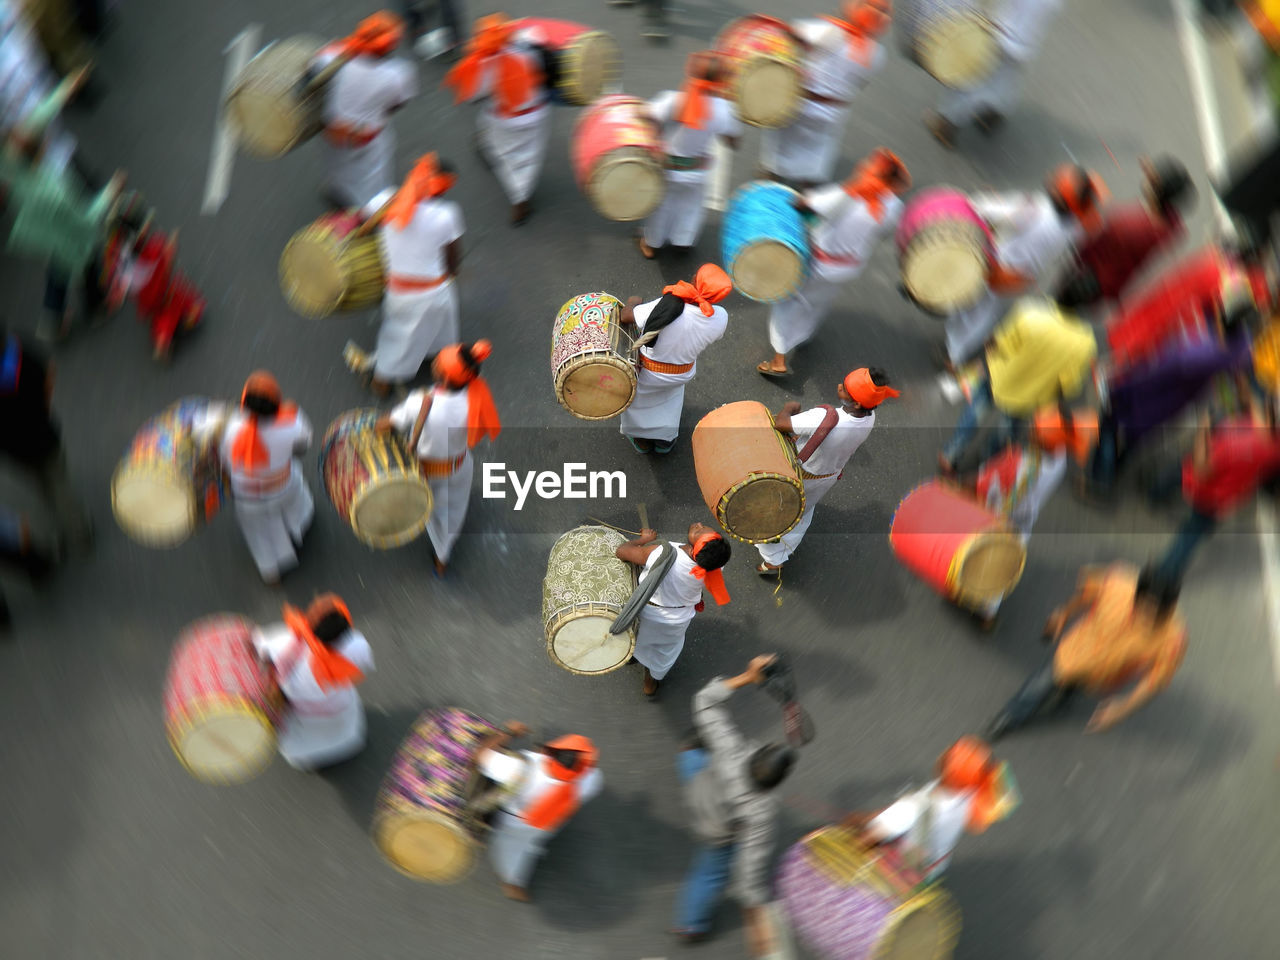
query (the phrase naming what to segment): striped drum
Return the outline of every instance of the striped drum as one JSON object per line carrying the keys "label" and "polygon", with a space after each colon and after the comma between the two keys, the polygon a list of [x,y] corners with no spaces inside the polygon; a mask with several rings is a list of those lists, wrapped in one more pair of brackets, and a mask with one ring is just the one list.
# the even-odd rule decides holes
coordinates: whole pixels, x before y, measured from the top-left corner
{"label": "striped drum", "polygon": [[577,296],[563,305],[556,317],[552,335],[551,367],[556,398],[568,412],[583,420],[603,420],[619,415],[634,400],[637,384],[637,371],[631,356],[632,339],[620,323],[622,303],[607,293],[597,292]]}
{"label": "striped drum", "polygon": [[636,631],[635,626],[620,634],[610,634],[609,630],[636,586],[636,577],[631,565],[617,558],[614,551],[627,541],[620,533],[602,526],[581,526],[562,535],[552,548],[544,581],[542,608],[548,655],[558,666],[578,675],[595,675],[611,672],[625,665],[634,651]]}
{"label": "striped drum", "polygon": [[603,97],[583,113],[574,128],[570,143],[573,172],[578,185],[601,216],[613,221],[626,222],[645,218],[659,207],[665,191],[665,155],[657,126],[649,117],[645,102],[635,97],[618,94]]}
{"label": "striped drum", "polygon": [[282,291],[291,308],[302,316],[313,318],[325,317],[335,311],[359,310],[374,306],[380,302],[384,292],[386,270],[377,234],[353,235],[361,223],[357,210],[328,214],[294,234],[282,253],[278,269]]}
{"label": "striped drum", "polygon": [[741,186],[731,197],[722,226],[722,261],[737,290],[754,301],[773,302],[786,299],[798,289],[807,276],[810,259],[810,249],[804,222],[794,203],[800,195],[789,188],[773,182],[757,181]]}
{"label": "striped drum", "polygon": [[557,96],[569,105],[586,106],[600,98],[607,87],[616,82],[621,72],[621,54],[619,46],[610,34],[574,22],[548,18],[523,18],[516,23],[517,28],[528,41],[548,51],[555,60],[555,87]]}

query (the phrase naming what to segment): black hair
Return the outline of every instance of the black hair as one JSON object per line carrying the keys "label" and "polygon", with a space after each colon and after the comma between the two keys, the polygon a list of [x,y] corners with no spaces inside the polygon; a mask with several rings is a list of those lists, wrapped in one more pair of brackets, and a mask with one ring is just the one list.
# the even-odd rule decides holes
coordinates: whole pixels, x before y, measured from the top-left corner
{"label": "black hair", "polygon": [[[664,294],[650,314],[644,326],[644,334],[659,332],[680,317],[686,305],[684,300],[674,294]],[[652,344],[656,342],[656,337]]]}
{"label": "black hair", "polygon": [[884,387],[889,385],[891,381],[887,373],[881,367],[868,367],[868,376],[876,387]]}
{"label": "black hair", "polygon": [[766,791],[774,789],[786,778],[795,762],[796,758],[795,752],[786,746],[775,743],[771,743],[757,749],[750,758],[748,766],[750,777],[759,788]]}
{"label": "black hair", "polygon": [[1163,621],[1172,613],[1176,606],[1180,595],[1181,581],[1170,575],[1154,564],[1146,566],[1140,573],[1135,591],[1135,602],[1145,600],[1156,604],[1157,621]]}
{"label": "black hair", "polygon": [[701,60],[701,78],[713,83],[720,83],[725,79],[726,71],[719,56],[712,53]]}
{"label": "black hair", "polygon": [[351,623],[344,614],[336,610],[331,610],[314,625],[312,629],[317,639],[329,647],[351,628]]}
{"label": "black hair", "polygon": [[1168,156],[1163,156],[1151,161],[1151,173],[1150,177],[1154,198],[1162,213],[1167,214],[1179,209],[1186,211],[1194,207],[1198,192],[1185,166],[1178,159]]}
{"label": "black hair", "polygon": [[708,571],[720,569],[729,561],[731,553],[730,545],[722,538],[706,542],[693,558],[699,567]]}
{"label": "black hair", "polygon": [[278,414],[280,403],[273,398],[254,393],[249,393],[244,396],[242,404],[243,408],[260,417],[273,418]]}
{"label": "black hair", "polygon": [[545,752],[553,761],[568,770],[576,770],[582,760],[583,755],[581,751],[573,750],[569,750],[546,747]]}

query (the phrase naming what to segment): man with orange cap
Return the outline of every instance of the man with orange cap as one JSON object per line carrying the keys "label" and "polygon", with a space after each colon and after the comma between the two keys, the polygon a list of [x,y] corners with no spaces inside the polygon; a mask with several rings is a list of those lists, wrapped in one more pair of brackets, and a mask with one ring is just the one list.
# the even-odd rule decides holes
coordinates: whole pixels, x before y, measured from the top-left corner
{"label": "man with orange cap", "polygon": [[404,26],[399,16],[384,10],[365,18],[350,36],[324,48],[317,56],[313,69],[321,69],[341,55],[351,58],[328,83],[323,110],[324,129],[323,136],[329,147],[330,167],[327,189],[328,200],[336,207],[362,207],[379,192],[393,185],[395,136],[390,117],[419,92],[414,64],[392,56],[403,38]]}
{"label": "man with orange cap", "polygon": [[835,388],[841,407],[824,404],[803,412],[799,402],[788,402],[774,419],[775,428],[785,435],[793,437],[804,486],[805,510],[796,526],[777,541],[756,544],[762,560],[756,569],[762,575],[776,576],[798,547],[811,524],[816,506],[841,477],[848,462],[870,434],[875,424],[875,410],[885,399],[898,397],[900,392],[890,386],[888,375],[879,367],[863,367],[849,373]]}
{"label": "man with orange cap", "polygon": [[699,268],[692,283],[681,281],[663,288],[663,296],[643,304],[640,297],[632,297],[622,312],[621,320],[624,325],[636,327],[645,341],[639,352],[640,367],[635,400],[621,415],[620,431],[639,453],[669,453],[679,432],[685,386],[696,374],[696,360],[704,349],[721,338],[727,329],[728,312],[717,304],[732,292],[732,282],[718,265],[708,263]]}
{"label": "man with orange cap", "polygon": [[640,250],[645,259],[652,259],[656,251],[669,243],[687,250],[697,242],[705,216],[704,196],[712,147],[718,137],[734,150],[744,128],[736,116],[733,104],[723,96],[723,69],[714,53],[706,51],[690,56],[685,87],[680,91],[664,91],[648,103],[649,113],[662,129],[666,161],[666,187],[661,205],[646,221],[638,240]]}
{"label": "man with orange cap", "polygon": [[414,378],[426,357],[457,341],[459,334],[459,307],[455,282],[462,257],[463,216],[459,205],[443,197],[457,180],[452,170],[431,152],[419,159],[399,190],[381,193],[365,209],[371,213],[389,199],[391,203],[378,235],[387,272],[383,319],[373,355],[366,355],[349,341],[343,355],[349,367],[359,371],[372,369],[374,392],[384,396],[392,385],[406,382]]}
{"label": "man with orange cap", "polygon": [[283,610],[283,622],[254,631],[253,642],[260,658],[271,665],[287,704],[278,733],[278,750],[287,763],[297,770],[312,770],[344,761],[361,751],[366,743],[366,722],[363,705],[356,687],[375,668],[371,648],[365,637],[353,627],[350,612],[339,597],[331,593],[319,596],[303,611],[286,604]]}
{"label": "man with orange cap", "polygon": [[761,143],[761,167],[771,176],[803,189],[828,182],[834,173],[851,102],[886,61],[886,52],[877,39],[890,26],[891,0],[849,0],[843,4],[843,19],[831,16],[795,21],[793,30],[804,46],[804,93],[797,115],[787,127],[764,130]]}
{"label": "man with orange cap", "polygon": [[769,321],[769,335],[774,357],[757,365],[757,372],[770,377],[788,377],[787,354],[811,339],[843,285],[859,276],[879,242],[892,233],[903,211],[901,196],[911,185],[911,177],[904,163],[895,154],[882,147],[875,150],[856,167],[845,184],[832,184],[804,193],[800,206],[814,221],[809,237],[813,259],[809,277],[793,295],[772,305]]}
{"label": "man with orange cap", "polygon": [[480,367],[493,350],[489,341],[481,339],[472,344],[454,344],[439,351],[432,364],[433,388],[415,391],[376,424],[379,430],[395,430],[407,437],[411,451],[415,454],[431,489],[434,503],[427,530],[434,550],[436,575],[442,577],[464,522],[469,502],[475,464],[469,451],[484,438],[496,439],[502,427],[487,381],[480,375]]}

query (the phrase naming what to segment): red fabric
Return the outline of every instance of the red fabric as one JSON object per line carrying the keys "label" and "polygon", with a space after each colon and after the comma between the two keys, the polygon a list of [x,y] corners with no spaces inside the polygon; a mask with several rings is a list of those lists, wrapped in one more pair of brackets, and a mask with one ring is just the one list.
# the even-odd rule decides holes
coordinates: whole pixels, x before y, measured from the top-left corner
{"label": "red fabric", "polygon": [[1183,489],[1185,498],[1196,510],[1219,518],[1227,516],[1251,498],[1261,484],[1280,470],[1280,433],[1264,425],[1256,424],[1248,418],[1236,418],[1219,425],[1211,434],[1208,462],[1202,474],[1197,475],[1192,457],[1188,457],[1183,467]]}
{"label": "red fabric", "polygon": [[1185,235],[1185,227],[1177,213],[1170,213],[1170,220],[1164,220],[1153,213],[1141,202],[1118,207],[1108,214],[1100,231],[1088,239],[1078,254],[1081,264],[1090,270],[1097,280],[1102,298],[1116,300],[1142,266],[1157,252]]}
{"label": "red fabric", "polygon": [[557,829],[580,807],[579,780],[596,765],[597,753],[594,743],[588,738],[578,735],[568,735],[546,744],[551,749],[575,751],[579,754],[579,763],[571,770],[561,765],[549,756],[544,758],[544,771],[557,782],[531,803],[522,816],[530,826],[540,830]]}
{"label": "red fabric", "polygon": [[1122,370],[1148,357],[1173,337],[1186,330],[1201,329],[1205,324],[1205,314],[1214,307],[1221,293],[1223,267],[1226,261],[1216,247],[1210,246],[1186,257],[1170,266],[1135,296],[1124,300],[1119,311],[1108,324],[1107,337],[1116,371]]}
{"label": "red fabric", "polygon": [[997,484],[1002,495],[1006,497],[1014,489],[1022,459],[1022,452],[1019,447],[1011,446],[989,460],[980,467],[976,485],[976,493],[979,503],[986,505],[993,484]]}
{"label": "red fabric", "polygon": [[532,97],[534,91],[544,80],[541,71],[534,68],[518,53],[506,49],[518,29],[517,23],[506,19],[501,13],[480,18],[464,56],[446,75],[443,85],[453,88],[457,104],[472,99],[478,91],[486,68],[492,63],[497,72],[493,91],[501,114],[510,116]]}
{"label": "red fabric", "polygon": [[141,319],[150,323],[152,344],[157,347],[167,347],[172,341],[177,331],[184,323],[190,327],[196,326],[203,317],[206,302],[197,289],[180,270],[175,269],[176,251],[170,247],[168,236],[157,231],[150,233],[144,241],[138,255],[138,266],[151,265],[153,269],[148,280],[136,294],[136,307]]}

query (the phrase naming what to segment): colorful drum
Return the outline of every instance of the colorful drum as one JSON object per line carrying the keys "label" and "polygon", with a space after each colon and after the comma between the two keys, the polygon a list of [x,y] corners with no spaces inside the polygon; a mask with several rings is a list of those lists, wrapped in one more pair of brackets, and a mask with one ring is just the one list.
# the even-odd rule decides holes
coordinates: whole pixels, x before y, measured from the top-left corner
{"label": "colorful drum", "polygon": [[571,160],[576,181],[599,214],[609,220],[626,222],[646,218],[659,207],[665,191],[665,156],[658,128],[649,116],[645,102],[635,97],[616,94],[602,97],[582,115],[575,126],[571,140]]}
{"label": "colorful drum", "polygon": [[786,126],[799,110],[803,93],[803,68],[801,44],[787,24],[779,19],[762,15],[752,15],[730,22],[715,39],[714,48],[727,68],[727,83],[736,104],[739,117],[746,123],[760,127],[773,128]]}
{"label": "colorful drum", "polygon": [[952,956],[961,928],[960,910],[939,883],[915,887],[888,862],[863,846],[851,830],[830,826],[813,833],[789,849],[780,863],[777,882],[780,899],[796,933],[822,960],[946,960]]}
{"label": "colorful drum", "polygon": [[246,152],[263,159],[279,158],[321,131],[323,125],[321,111],[325,90],[304,91],[305,79],[313,59],[324,45],[324,41],[311,36],[297,36],[267,45],[242,70],[225,99],[224,111],[236,140]]}
{"label": "colorful drum", "polygon": [[602,526],[581,526],[562,535],[552,548],[544,581],[542,608],[547,651],[553,662],[573,674],[594,675],[607,673],[626,665],[634,650],[636,633],[634,626],[624,633],[613,635],[608,631],[635,589],[636,577],[631,565],[617,558],[614,551],[627,541],[620,533]]}
{"label": "colorful drum", "polygon": [[331,213],[295,233],[282,253],[278,269],[282,291],[291,308],[303,316],[314,318],[324,317],[337,310],[349,311],[369,308],[379,303],[384,293],[386,269],[379,240],[376,234],[352,236],[361,222],[357,211]]}
{"label": "colorful drum", "polygon": [[413,879],[440,884],[451,884],[463,878],[471,867],[479,841],[480,827],[466,809],[478,745],[498,729],[486,720],[457,708],[429,709],[420,716],[401,745],[385,777],[377,797],[372,831],[375,844],[393,867]]}
{"label": "colorful drum", "polygon": [[348,411],[333,421],[326,433],[320,452],[320,470],[326,491],[337,512],[350,526],[360,540],[370,546],[383,549],[400,546],[413,540],[425,530],[433,508],[433,498],[428,482],[403,438],[395,432],[379,432],[374,427],[381,414],[374,409]]}
{"label": "colorful drum", "polygon": [[618,415],[630,405],[636,395],[637,373],[631,352],[633,340],[620,323],[622,303],[607,293],[597,292],[577,296],[563,305],[556,317],[552,337],[551,366],[556,398],[565,409],[576,417],[586,420],[604,420]]}
{"label": "colorful drum", "polygon": [[184,398],[141,426],[117,468],[111,482],[112,510],[119,526],[132,540],[152,548],[170,548],[180,544],[216,516],[228,492],[215,445],[193,436],[193,427],[214,416],[215,402],[205,398]]}
{"label": "colorful drum", "polygon": [[722,226],[722,260],[737,290],[751,299],[764,302],[777,302],[793,294],[805,280],[809,270],[810,250],[804,222],[795,205],[798,193],[778,183],[758,181],[743,185],[731,197]]}
{"label": "colorful drum", "polygon": [[621,50],[611,35],[574,22],[547,18],[521,18],[516,26],[528,41],[550,52],[556,62],[555,90],[558,97],[568,104],[578,106],[590,105],[602,96],[606,88],[616,82],[621,72]]}
{"label": "colorful drum", "polygon": [[963,193],[951,187],[938,187],[923,191],[906,206],[896,234],[903,287],[912,300],[925,311],[942,317],[973,306],[985,295],[991,266],[994,260],[994,238],[990,229]]}
{"label": "colorful drum", "polygon": [[997,30],[983,13],[981,5],[973,0],[900,0],[894,7],[902,52],[942,84],[953,89],[964,90],[973,88],[988,79],[998,65],[1001,56]]}
{"label": "colorful drum", "polygon": [[165,725],[171,747],[187,769],[197,779],[212,783],[244,782],[264,770],[274,755],[283,699],[270,669],[258,660],[252,645],[253,623],[232,613],[206,617],[188,626],[178,638],[170,658],[164,694]]}
{"label": "colorful drum", "polygon": [[792,443],[774,428],[773,417],[762,403],[742,400],[719,407],[703,417],[695,427],[691,441],[697,479],[706,504],[722,527],[737,539],[750,543],[775,541],[799,522],[805,507],[804,487]]}
{"label": "colorful drum", "polygon": [[1025,565],[1025,545],[1000,517],[984,508],[970,495],[934,479],[919,486],[902,500],[893,518],[889,537],[890,545],[899,561],[942,595],[968,609],[981,610],[1007,595],[1017,585]]}

